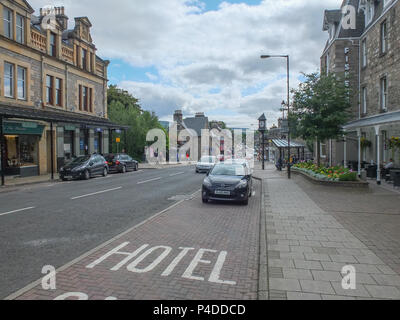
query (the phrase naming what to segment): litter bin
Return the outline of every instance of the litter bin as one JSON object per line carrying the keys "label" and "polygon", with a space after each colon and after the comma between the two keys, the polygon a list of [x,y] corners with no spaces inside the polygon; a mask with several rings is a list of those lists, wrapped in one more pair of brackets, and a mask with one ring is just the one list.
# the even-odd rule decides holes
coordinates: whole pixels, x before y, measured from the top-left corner
{"label": "litter bin", "polygon": [[375,165],[371,166],[368,166],[367,171],[367,176],[368,178],[372,178],[372,179],[377,177],[377,166]]}

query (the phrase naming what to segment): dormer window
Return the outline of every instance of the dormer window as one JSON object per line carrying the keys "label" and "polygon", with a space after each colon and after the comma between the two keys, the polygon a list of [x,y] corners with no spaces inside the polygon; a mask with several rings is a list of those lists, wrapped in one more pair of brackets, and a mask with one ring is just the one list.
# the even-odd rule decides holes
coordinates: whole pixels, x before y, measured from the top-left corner
{"label": "dormer window", "polygon": [[50,55],[54,57],[56,57],[57,53],[56,36],[56,34],[52,33],[50,33]]}
{"label": "dormer window", "polygon": [[374,5],[375,0],[361,0],[360,3],[360,11],[361,9],[364,13],[365,19],[365,26],[368,26],[372,21],[374,17],[375,11],[375,3]]}

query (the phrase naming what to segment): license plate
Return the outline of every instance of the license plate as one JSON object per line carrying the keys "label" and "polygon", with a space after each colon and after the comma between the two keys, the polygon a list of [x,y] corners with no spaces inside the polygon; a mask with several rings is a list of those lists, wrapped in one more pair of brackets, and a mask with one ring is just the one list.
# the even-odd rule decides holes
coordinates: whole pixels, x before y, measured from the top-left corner
{"label": "license plate", "polygon": [[230,191],[224,191],[216,190],[215,193],[217,195],[230,195],[231,194]]}
{"label": "license plate", "polygon": [[64,176],[65,179],[72,179],[72,176]]}

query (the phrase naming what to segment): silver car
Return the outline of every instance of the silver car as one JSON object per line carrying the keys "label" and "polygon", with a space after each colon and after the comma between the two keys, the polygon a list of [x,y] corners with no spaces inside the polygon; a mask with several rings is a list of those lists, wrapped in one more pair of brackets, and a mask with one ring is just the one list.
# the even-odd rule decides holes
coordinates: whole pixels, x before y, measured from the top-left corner
{"label": "silver car", "polygon": [[217,162],[217,158],[213,156],[203,156],[200,160],[196,165],[196,173],[201,173],[203,172],[208,173],[214,166]]}

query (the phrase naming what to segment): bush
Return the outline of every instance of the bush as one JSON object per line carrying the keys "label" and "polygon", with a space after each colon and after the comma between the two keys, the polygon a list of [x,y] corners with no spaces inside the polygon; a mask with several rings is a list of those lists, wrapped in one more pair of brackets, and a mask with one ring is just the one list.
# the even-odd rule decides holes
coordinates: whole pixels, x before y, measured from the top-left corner
{"label": "bush", "polygon": [[344,174],[339,177],[339,181],[357,181],[357,173],[355,172],[349,172]]}

